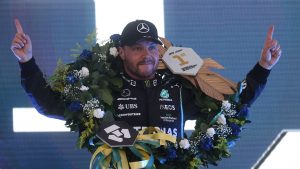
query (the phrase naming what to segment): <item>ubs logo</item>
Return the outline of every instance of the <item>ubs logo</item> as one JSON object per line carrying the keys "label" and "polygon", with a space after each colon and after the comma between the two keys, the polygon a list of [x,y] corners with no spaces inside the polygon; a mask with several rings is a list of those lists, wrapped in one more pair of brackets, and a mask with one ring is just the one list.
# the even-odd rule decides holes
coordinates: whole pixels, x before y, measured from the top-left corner
{"label": "ubs logo", "polygon": [[136,104],[119,104],[118,107],[119,110],[130,109],[137,109],[138,107],[138,105]]}

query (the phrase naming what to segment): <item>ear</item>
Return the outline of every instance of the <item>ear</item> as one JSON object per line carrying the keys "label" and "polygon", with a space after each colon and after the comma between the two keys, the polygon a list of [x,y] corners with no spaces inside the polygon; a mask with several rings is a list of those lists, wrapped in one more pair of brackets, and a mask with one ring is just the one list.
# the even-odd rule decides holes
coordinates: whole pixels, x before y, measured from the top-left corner
{"label": "ear", "polygon": [[123,61],[125,58],[125,52],[123,47],[118,47],[118,51],[119,55]]}

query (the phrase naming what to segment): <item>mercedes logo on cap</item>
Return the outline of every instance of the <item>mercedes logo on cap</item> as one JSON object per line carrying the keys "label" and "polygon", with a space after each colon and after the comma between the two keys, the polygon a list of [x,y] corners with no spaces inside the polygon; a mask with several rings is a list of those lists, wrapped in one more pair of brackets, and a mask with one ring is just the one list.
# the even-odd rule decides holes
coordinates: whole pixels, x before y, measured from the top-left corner
{"label": "mercedes logo on cap", "polygon": [[145,23],[139,23],[137,26],[137,31],[141,33],[146,33],[150,31],[150,30],[149,26]]}

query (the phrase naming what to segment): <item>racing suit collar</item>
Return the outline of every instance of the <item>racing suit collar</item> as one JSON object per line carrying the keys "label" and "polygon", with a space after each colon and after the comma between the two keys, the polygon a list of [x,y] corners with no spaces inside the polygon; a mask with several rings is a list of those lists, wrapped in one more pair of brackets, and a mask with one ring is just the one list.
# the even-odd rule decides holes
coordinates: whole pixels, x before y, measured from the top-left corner
{"label": "racing suit collar", "polygon": [[136,80],[131,78],[124,70],[120,72],[120,74],[122,78],[125,82],[131,86],[144,88],[155,87],[159,85],[163,85],[162,86],[170,84],[178,81],[178,77],[171,72],[170,70],[166,69],[160,69],[162,70],[157,70],[157,71],[154,78],[150,80]]}
{"label": "racing suit collar", "polygon": [[147,80],[136,80],[132,79],[129,75],[124,72],[122,72],[120,73],[123,80],[131,86],[143,88],[146,88],[155,87],[161,83],[161,78],[162,78],[160,74],[156,73],[155,72],[155,77],[153,79]]}

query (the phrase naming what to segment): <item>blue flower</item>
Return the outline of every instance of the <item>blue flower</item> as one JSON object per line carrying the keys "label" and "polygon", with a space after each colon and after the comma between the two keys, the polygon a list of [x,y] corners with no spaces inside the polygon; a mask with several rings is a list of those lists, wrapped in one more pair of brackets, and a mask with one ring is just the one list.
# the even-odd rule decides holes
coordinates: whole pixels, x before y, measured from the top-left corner
{"label": "blue flower", "polygon": [[167,160],[166,158],[158,157],[158,162],[159,160],[160,164],[164,164],[168,161]]}
{"label": "blue flower", "polygon": [[168,160],[172,160],[176,158],[177,157],[176,150],[174,148],[170,148],[168,149],[167,150],[167,158]]}
{"label": "blue flower", "polygon": [[248,115],[249,110],[247,106],[243,106],[240,111],[239,111],[237,115],[240,117],[245,117],[245,119]]}
{"label": "blue flower", "polygon": [[74,75],[73,73],[69,73],[66,78],[66,80],[69,84],[73,84],[77,82],[78,80]]}
{"label": "blue flower", "polygon": [[82,107],[80,103],[80,101],[75,101],[71,102],[71,103],[68,108],[70,108],[68,109],[72,112],[76,112],[82,109]]}
{"label": "blue flower", "polygon": [[232,131],[232,135],[238,136],[241,131],[240,126],[238,124],[234,123],[229,123],[229,127],[231,127]]}
{"label": "blue flower", "polygon": [[207,138],[201,139],[200,144],[200,148],[205,150],[208,151],[212,149],[213,145],[212,139],[209,137],[205,137]]}
{"label": "blue flower", "polygon": [[86,49],[84,49],[80,55],[80,58],[86,59],[90,59],[92,56],[92,52]]}
{"label": "blue flower", "polygon": [[114,34],[110,36],[110,38],[113,42],[117,42],[118,44],[119,40],[120,42],[121,36],[120,34]]}

